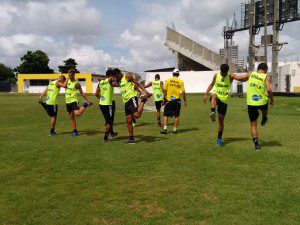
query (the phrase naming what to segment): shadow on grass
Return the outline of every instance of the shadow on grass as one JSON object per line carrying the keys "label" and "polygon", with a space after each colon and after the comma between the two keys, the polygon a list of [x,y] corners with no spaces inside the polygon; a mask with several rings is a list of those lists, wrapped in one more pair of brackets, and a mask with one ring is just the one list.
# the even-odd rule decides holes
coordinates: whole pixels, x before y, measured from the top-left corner
{"label": "shadow on grass", "polygon": [[248,138],[225,138],[224,141],[224,145],[226,145],[233,142],[238,142],[242,141],[251,140]]}
{"label": "shadow on grass", "polygon": [[198,131],[200,129],[196,127],[193,128],[183,129],[178,128],[180,129],[177,130],[179,134],[181,133],[185,133],[194,131]]}
{"label": "shadow on grass", "polygon": [[[102,134],[103,132],[104,131],[96,130],[79,130],[78,132],[78,136],[85,135],[90,136],[99,135],[97,134]],[[71,133],[71,131],[67,131],[69,132],[61,132],[57,135],[66,135],[66,134],[70,135]]]}
{"label": "shadow on grass", "polygon": [[281,141],[265,141],[261,140],[260,142],[261,146],[265,146],[276,147],[282,147],[282,145]]}
{"label": "shadow on grass", "polygon": [[[140,135],[136,135],[135,138],[136,142],[143,142],[152,143],[160,141],[169,139],[170,138],[155,136]],[[116,141],[126,141],[128,138],[128,136],[117,136],[119,137],[115,137],[111,140]]]}

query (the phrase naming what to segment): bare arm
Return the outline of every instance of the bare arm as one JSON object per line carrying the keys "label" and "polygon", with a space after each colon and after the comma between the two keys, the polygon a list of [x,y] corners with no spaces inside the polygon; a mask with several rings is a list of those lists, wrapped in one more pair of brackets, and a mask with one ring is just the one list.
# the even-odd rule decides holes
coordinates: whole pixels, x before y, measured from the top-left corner
{"label": "bare arm", "polygon": [[84,93],[82,89],[80,84],[78,82],[76,85],[76,89],[78,89],[81,95],[85,98],[88,103],[92,103],[91,102],[87,96],[86,93]]}
{"label": "bare arm", "polygon": [[252,71],[248,72],[248,73],[244,75],[238,76],[234,74],[235,75],[234,79],[238,81],[244,82],[247,81],[252,73]]}
{"label": "bare arm", "polygon": [[68,80],[69,82],[69,77],[67,77],[67,78],[63,84],[63,87],[66,88],[67,88]]}
{"label": "bare arm", "polygon": [[148,84],[144,86],[144,88],[148,88],[152,86],[152,82],[149,82]]}
{"label": "bare arm", "polygon": [[205,104],[208,98],[209,93],[212,89],[214,86],[216,79],[216,74],[215,74],[210,85],[208,87],[203,99],[204,99]]}
{"label": "bare arm", "polygon": [[100,98],[100,94],[101,94],[99,86],[98,85],[96,89],[95,95],[99,100]]}
{"label": "bare arm", "polygon": [[163,91],[163,89],[164,84],[162,80],[160,83],[161,90],[162,89]]}
{"label": "bare arm", "polygon": [[270,107],[273,107],[274,103],[273,94],[270,84],[270,76],[267,75],[265,82],[266,87],[268,95],[269,95],[270,101]]}
{"label": "bare arm", "polygon": [[42,100],[43,98],[46,94],[48,90],[48,87],[46,87],[44,91],[42,93],[39,98],[39,100]]}
{"label": "bare arm", "polygon": [[138,88],[139,88],[144,91],[144,93],[148,96],[146,97],[151,97],[151,95],[138,81],[131,76],[130,75],[126,75],[126,77],[127,81],[128,81],[132,82],[138,86]]}
{"label": "bare arm", "polygon": [[184,101],[184,107],[187,107],[187,103],[185,90],[182,90],[182,94]]}
{"label": "bare arm", "polygon": [[64,82],[57,81],[56,84],[57,89],[58,88],[65,87],[64,84],[65,86]]}

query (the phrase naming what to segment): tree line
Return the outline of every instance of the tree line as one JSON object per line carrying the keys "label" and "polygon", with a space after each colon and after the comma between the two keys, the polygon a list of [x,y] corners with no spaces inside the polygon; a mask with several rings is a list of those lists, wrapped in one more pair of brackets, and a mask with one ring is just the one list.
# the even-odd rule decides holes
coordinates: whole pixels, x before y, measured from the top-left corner
{"label": "tree line", "polygon": [[[17,74],[49,74],[54,73],[54,70],[49,67],[49,63],[50,59],[46,53],[40,50],[36,50],[38,51],[28,51],[20,58],[22,63],[18,66],[14,68],[9,67],[1,63],[0,64],[0,81],[3,81],[11,83],[15,83],[17,79],[16,78]],[[76,68],[78,64],[76,63],[75,59],[71,58],[69,58],[63,61],[63,65],[59,65],[57,70],[61,73],[67,73],[68,70],[72,68],[75,69],[76,73],[80,73],[79,72]]]}

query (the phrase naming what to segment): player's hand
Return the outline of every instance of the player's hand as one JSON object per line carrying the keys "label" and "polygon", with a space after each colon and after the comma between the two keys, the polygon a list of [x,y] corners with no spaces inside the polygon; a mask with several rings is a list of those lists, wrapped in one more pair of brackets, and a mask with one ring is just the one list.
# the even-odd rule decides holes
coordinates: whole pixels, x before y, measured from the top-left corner
{"label": "player's hand", "polygon": [[274,101],[272,99],[270,102],[270,107],[271,109],[274,105]]}
{"label": "player's hand", "polygon": [[184,106],[186,109],[187,105],[187,102],[184,102]]}
{"label": "player's hand", "polygon": [[89,101],[88,102],[89,106],[93,105],[93,102]]}
{"label": "player's hand", "polygon": [[166,106],[165,105],[167,101],[166,99],[163,99],[162,104],[162,106]]}
{"label": "player's hand", "polygon": [[208,99],[208,95],[205,94],[204,98],[203,98],[205,105],[206,103],[206,102]]}
{"label": "player's hand", "polygon": [[147,98],[149,98],[153,95],[151,93],[147,92],[146,93]]}

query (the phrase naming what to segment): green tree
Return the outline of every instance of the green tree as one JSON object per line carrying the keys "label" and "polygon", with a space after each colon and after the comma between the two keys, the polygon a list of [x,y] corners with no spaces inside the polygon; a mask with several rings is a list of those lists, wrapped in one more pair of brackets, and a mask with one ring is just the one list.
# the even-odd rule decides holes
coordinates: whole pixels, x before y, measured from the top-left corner
{"label": "green tree", "polygon": [[14,72],[12,68],[5,66],[5,65],[0,63],[0,81],[4,81],[12,83],[15,83],[16,82],[16,78]]}
{"label": "green tree", "polygon": [[39,74],[54,73],[54,71],[53,70],[49,68],[49,60],[50,62],[48,55],[42,51],[38,50],[34,52],[30,51],[26,51],[28,52],[23,56],[21,58],[22,63],[17,67],[13,70],[15,70],[15,72],[25,74]]}
{"label": "green tree", "polygon": [[70,58],[68,59],[67,59],[63,61],[64,63],[64,65],[61,65],[57,67],[60,69],[58,69],[60,73],[67,73],[69,69],[74,69],[76,73],[81,73],[77,70],[76,66],[78,65],[75,60],[76,59]]}

